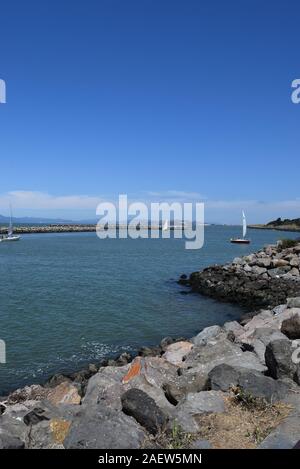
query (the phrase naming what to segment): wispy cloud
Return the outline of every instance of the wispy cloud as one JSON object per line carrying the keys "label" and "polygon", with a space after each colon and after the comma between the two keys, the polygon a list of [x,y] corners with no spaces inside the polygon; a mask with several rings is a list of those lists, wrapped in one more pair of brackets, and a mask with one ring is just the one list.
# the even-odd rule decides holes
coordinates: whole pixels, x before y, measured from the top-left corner
{"label": "wispy cloud", "polygon": [[[148,204],[153,201],[170,202],[174,201],[179,202],[205,202],[205,214],[207,222],[235,223],[239,223],[242,209],[246,210],[248,223],[262,223],[278,217],[284,217],[289,218],[300,217],[300,198],[296,198],[292,200],[283,200],[265,201],[252,199],[228,200],[214,200],[207,198],[202,194],[195,192],[188,192],[172,190],[160,191],[145,191],[138,194],[128,194],[128,202],[142,201]],[[95,215],[97,205],[102,201],[108,201],[117,202],[118,194],[108,196],[74,195],[55,195],[43,192],[31,191],[18,190],[0,194],[0,213],[4,214],[8,212],[9,203],[12,203],[15,215],[20,214],[46,216],[57,216],[63,212],[64,217],[74,216],[78,219]]]}
{"label": "wispy cloud", "polygon": [[5,209],[6,211],[10,202],[13,205],[14,209],[23,209],[30,210],[43,209],[47,210],[86,209],[95,209],[98,204],[101,200],[101,198],[96,196],[82,195],[77,195],[57,196],[42,192],[30,191],[24,191],[12,191],[4,194],[0,194],[0,209]]}

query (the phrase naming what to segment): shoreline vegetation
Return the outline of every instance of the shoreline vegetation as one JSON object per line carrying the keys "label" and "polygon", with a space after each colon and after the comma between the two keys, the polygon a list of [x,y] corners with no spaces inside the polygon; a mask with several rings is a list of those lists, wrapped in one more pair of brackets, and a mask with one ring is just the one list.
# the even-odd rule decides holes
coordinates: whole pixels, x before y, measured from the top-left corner
{"label": "shoreline vegetation", "polygon": [[251,229],[261,229],[272,230],[285,231],[300,232],[300,219],[287,219],[281,220],[283,219],[279,218],[266,224],[254,224],[247,226]]}
{"label": "shoreline vegetation", "polygon": [[0,448],[93,448],[97,449],[164,448],[176,449],[181,448],[201,449],[208,448],[294,448],[300,437],[300,365],[292,359],[300,346],[300,241],[287,244],[280,242],[250,255],[235,259],[231,264],[209,267],[200,272],[180,276],[179,283],[195,291],[226,301],[233,301],[233,292],[237,292],[235,300],[244,305],[246,300],[249,310],[239,321],[231,321],[224,324],[207,327],[190,339],[165,337],[157,347],[142,347],[136,356],[126,352],[113,359],[108,359],[71,374],[57,373],[42,385],[32,385],[12,392],[0,401]]}

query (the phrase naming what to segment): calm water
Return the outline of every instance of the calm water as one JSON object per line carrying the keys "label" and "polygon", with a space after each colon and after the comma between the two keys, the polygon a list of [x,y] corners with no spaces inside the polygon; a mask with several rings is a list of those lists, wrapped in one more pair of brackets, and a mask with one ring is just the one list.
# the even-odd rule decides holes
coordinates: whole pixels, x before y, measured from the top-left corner
{"label": "calm water", "polygon": [[165,336],[191,336],[206,326],[236,318],[242,313],[239,308],[196,295],[181,295],[183,288],[175,283],[181,273],[188,273],[214,263],[223,263],[238,255],[246,254],[282,237],[297,237],[297,235],[270,231],[251,231],[252,244],[248,246],[231,245],[227,240],[240,233],[240,228],[213,226],[205,228],[205,247],[199,251],[184,250],[184,240],[109,240],[99,240],[94,233],[70,234],[32,234],[22,236],[20,243],[0,243],[0,315],[1,319],[0,338],[5,340],[7,349],[7,364],[0,364],[0,394],[27,383],[40,382],[55,372],[75,370],[87,363],[124,350],[135,350],[142,345],[156,344]]}

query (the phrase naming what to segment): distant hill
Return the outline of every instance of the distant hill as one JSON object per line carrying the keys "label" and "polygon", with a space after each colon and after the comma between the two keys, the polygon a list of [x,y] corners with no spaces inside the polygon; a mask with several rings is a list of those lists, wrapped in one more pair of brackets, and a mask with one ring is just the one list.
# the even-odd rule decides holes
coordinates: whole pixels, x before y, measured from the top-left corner
{"label": "distant hill", "polygon": [[299,227],[300,229],[300,218],[294,219],[283,219],[279,218],[275,220],[268,223],[267,222],[267,226],[277,227],[288,226],[292,226],[294,225]]}
{"label": "distant hill", "polygon": [[[60,219],[59,218],[55,219],[50,218],[26,217],[13,217],[12,220],[14,224],[62,224],[79,223],[70,220]],[[10,222],[10,218],[6,216],[4,216],[0,214],[0,224],[7,224]]]}
{"label": "distant hill", "polygon": [[269,223],[262,225],[250,225],[247,227],[254,229],[273,229],[281,231],[290,231],[299,232],[300,230],[300,218],[294,219],[283,219],[279,218],[277,219],[269,222]]}

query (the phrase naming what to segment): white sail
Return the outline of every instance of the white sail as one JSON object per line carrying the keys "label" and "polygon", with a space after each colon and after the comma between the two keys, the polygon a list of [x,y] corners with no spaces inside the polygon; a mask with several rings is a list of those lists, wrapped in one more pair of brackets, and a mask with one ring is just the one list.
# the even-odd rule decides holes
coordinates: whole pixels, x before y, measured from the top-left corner
{"label": "white sail", "polygon": [[247,224],[245,215],[244,211],[242,211],[243,223],[243,238],[245,238],[247,231]]}
{"label": "white sail", "polygon": [[164,224],[162,229],[163,231],[167,231],[168,229],[168,220],[166,220]]}

